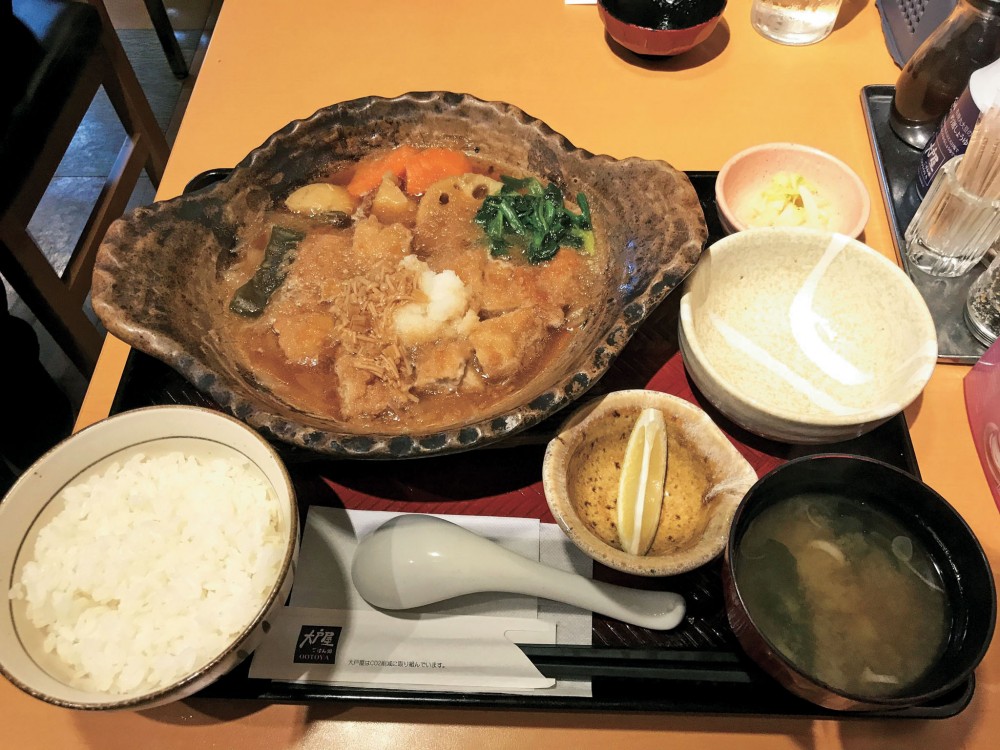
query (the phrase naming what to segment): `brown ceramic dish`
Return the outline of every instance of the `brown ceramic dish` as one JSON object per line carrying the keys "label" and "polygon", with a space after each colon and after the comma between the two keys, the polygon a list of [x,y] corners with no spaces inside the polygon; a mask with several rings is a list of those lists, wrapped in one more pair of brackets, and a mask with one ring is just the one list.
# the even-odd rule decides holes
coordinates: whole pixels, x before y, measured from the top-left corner
{"label": "brown ceramic dish", "polygon": [[[370,97],[334,105],[286,126],[250,154],[222,182],[190,195],[137,209],[111,227],[97,259],[92,293],[94,309],[110,332],[131,345],[168,363],[229,411],[271,437],[326,454],[376,458],[409,457],[464,450],[495,441],[533,425],[581,395],[600,378],[644,319],[695,265],[708,235],[698,199],[686,176],[665,163],[634,158],[619,160],[582,151],[537,119],[508,104],[482,101],[461,93],[410,93],[393,99]],[[601,304],[563,356],[519,393],[518,403],[430,434],[356,434],[337,422],[295,410],[266,391],[236,361],[226,343],[216,334],[212,300],[220,268],[229,262],[243,223],[296,188],[330,171],[330,166],[405,142],[417,145],[457,147],[491,162],[510,166],[554,182],[572,195],[581,190],[590,198],[600,241],[607,243],[610,261]]]}
{"label": "brown ceramic dish", "polygon": [[[675,575],[697,568],[718,556],[724,549],[736,507],[758,477],[752,467],[708,416],[700,408],[672,394],[643,390],[614,391],[575,411],[548,446],[543,465],[543,482],[548,506],[561,528],[580,549],[600,563],[631,574],[645,576]],[[663,413],[668,432],[667,489],[674,494],[664,500],[664,511],[651,549],[645,556],[625,553],[617,542],[617,529],[609,528],[617,517],[614,502],[620,472],[605,472],[595,479],[592,474],[603,462],[594,460],[602,453],[621,456],[636,420],[644,408],[658,409]]]}
{"label": "brown ceramic dish", "polygon": [[[954,689],[968,679],[987,651],[993,635],[996,617],[996,592],[989,563],[977,539],[960,515],[935,491],[911,475],[879,461],[857,456],[822,454],[795,459],[773,470],[752,487],[735,513],[726,550],[722,575],[728,620],[746,654],[786,688],[802,698],[829,709],[857,711],[882,711],[925,703]],[[808,493],[832,494],[858,501],[897,520],[927,551],[940,576],[950,610],[950,626],[937,657],[916,681],[896,692],[878,697],[851,694],[826,684],[782,653],[751,613],[743,594],[746,584],[734,562],[743,539],[753,520],[770,507],[791,497]]]}

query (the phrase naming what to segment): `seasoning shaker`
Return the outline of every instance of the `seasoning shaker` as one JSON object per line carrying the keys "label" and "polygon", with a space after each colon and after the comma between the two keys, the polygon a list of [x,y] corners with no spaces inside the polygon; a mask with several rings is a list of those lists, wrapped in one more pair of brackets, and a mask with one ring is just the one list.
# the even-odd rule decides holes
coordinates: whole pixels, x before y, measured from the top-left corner
{"label": "seasoning shaker", "polygon": [[972,72],[1000,58],[1000,0],[959,0],[952,12],[916,51],[906,64],[897,80],[889,118],[891,129],[903,141],[916,148],[924,148],[937,129],[939,123],[968,84]]}
{"label": "seasoning shaker", "polygon": [[969,291],[965,308],[965,320],[973,335],[988,347],[997,339],[1000,332],[1000,253],[998,253],[989,266],[973,283]]}

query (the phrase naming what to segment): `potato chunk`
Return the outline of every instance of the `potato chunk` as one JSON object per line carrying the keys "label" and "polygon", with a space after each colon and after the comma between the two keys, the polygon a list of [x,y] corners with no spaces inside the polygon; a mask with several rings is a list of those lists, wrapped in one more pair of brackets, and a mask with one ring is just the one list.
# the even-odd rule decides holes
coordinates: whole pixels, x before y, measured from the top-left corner
{"label": "potato chunk", "polygon": [[312,183],[299,188],[289,195],[285,202],[286,207],[293,212],[311,215],[334,212],[341,212],[351,215],[357,207],[357,201],[344,187],[327,183]]}
{"label": "potato chunk", "polygon": [[398,186],[388,173],[382,180],[373,200],[371,211],[380,221],[387,224],[398,223],[410,227],[414,225],[417,209],[416,203],[409,198]]}

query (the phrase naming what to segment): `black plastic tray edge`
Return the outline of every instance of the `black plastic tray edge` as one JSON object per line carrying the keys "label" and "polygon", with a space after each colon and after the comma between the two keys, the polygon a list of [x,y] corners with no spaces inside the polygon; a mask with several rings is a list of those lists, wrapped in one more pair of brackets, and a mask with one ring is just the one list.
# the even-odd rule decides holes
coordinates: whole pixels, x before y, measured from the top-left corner
{"label": "black plastic tray edge", "polygon": [[[193,697],[200,698],[254,700],[276,703],[301,704],[356,702],[397,707],[415,706],[482,709],[552,710],[687,713],[723,716],[739,715],[778,718],[883,718],[944,719],[957,715],[970,704],[975,688],[975,675],[949,693],[928,704],[883,712],[840,712],[823,709],[782,691],[774,693],[783,704],[776,707],[736,703],[720,706],[717,700],[699,697],[703,691],[715,698],[723,691],[719,683],[699,681],[696,675],[681,675],[669,669],[670,679],[656,678],[656,668],[634,670],[651,676],[640,678],[594,676],[596,696],[592,697],[435,692],[354,688],[315,684],[282,683],[248,678],[248,660]],[[917,459],[904,418],[901,413],[891,421],[898,422],[903,462],[912,474],[920,476]],[[185,194],[208,186],[230,174],[230,168],[205,170],[191,179],[184,189]],[[121,384],[128,382],[137,357],[148,356],[133,349],[129,353],[112,404],[111,414],[120,413],[124,394]],[[713,195],[698,193],[710,230],[710,239],[720,236]],[[630,661],[655,660],[663,656],[664,651],[633,649],[630,653]],[[717,176],[715,171],[687,171],[692,183],[703,185]],[[546,653],[563,659],[579,657],[572,647],[544,649]],[[567,676],[557,668],[550,674],[543,658],[532,657],[546,676]],[[601,673],[601,660],[584,660],[579,666]],[[657,687],[641,690],[642,699],[630,695],[636,682]],[[739,660],[726,665],[730,674],[741,672]],[[747,675],[758,670],[752,665],[747,665]],[[757,672],[755,679],[770,680],[767,676]],[[666,652],[676,659],[681,652]],[[746,682],[732,676],[727,681]],[[670,695],[669,701],[657,696]],[[707,691],[697,689],[707,684]]]}
{"label": "black plastic tray edge", "polygon": [[707,684],[700,690],[690,684],[669,681],[624,679],[603,680],[592,698],[563,696],[512,695],[481,693],[424,692],[413,690],[381,690],[314,684],[279,683],[231,674],[197,694],[195,698],[250,700],[287,704],[322,704],[351,702],[390,707],[418,707],[484,709],[639,713],[696,714],[710,716],[746,716],[793,719],[946,719],[957,715],[970,704],[975,688],[975,675],[939,699],[942,703],[905,708],[890,712],[841,712],[824,709],[801,700],[790,694],[782,696],[780,705],[750,702],[721,704],[719,685]]}

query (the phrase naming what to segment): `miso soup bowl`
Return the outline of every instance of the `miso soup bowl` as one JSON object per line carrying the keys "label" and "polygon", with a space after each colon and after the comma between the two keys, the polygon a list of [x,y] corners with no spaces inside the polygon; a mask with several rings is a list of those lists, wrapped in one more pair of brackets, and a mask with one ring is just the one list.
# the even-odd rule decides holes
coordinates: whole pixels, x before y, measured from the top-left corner
{"label": "miso soup bowl", "polygon": [[[742,648],[762,669],[795,695],[827,709],[855,711],[884,711],[920,704],[959,688],[968,679],[985,654],[993,636],[996,617],[996,593],[990,565],[976,537],[957,511],[934,490],[909,474],[875,459],[839,454],[819,454],[793,460],[769,472],[750,489],[735,514],[725,554],[723,570],[724,595],[729,622]],[[855,499],[894,518],[923,545],[937,568],[945,588],[952,616],[944,647],[938,657],[918,680],[897,694],[875,698],[843,692],[825,683],[780,652],[767,631],[756,622],[743,598],[743,582],[735,564],[742,540],[752,522],[763,512],[783,500],[805,493],[829,493]]]}
{"label": "miso soup bowl", "polygon": [[633,0],[626,2],[619,0],[598,0],[598,12],[607,33],[619,44],[638,55],[659,57],[677,55],[688,51],[706,40],[718,25],[727,4],[726,0],[702,0],[696,3],[665,3],[654,0]]}

